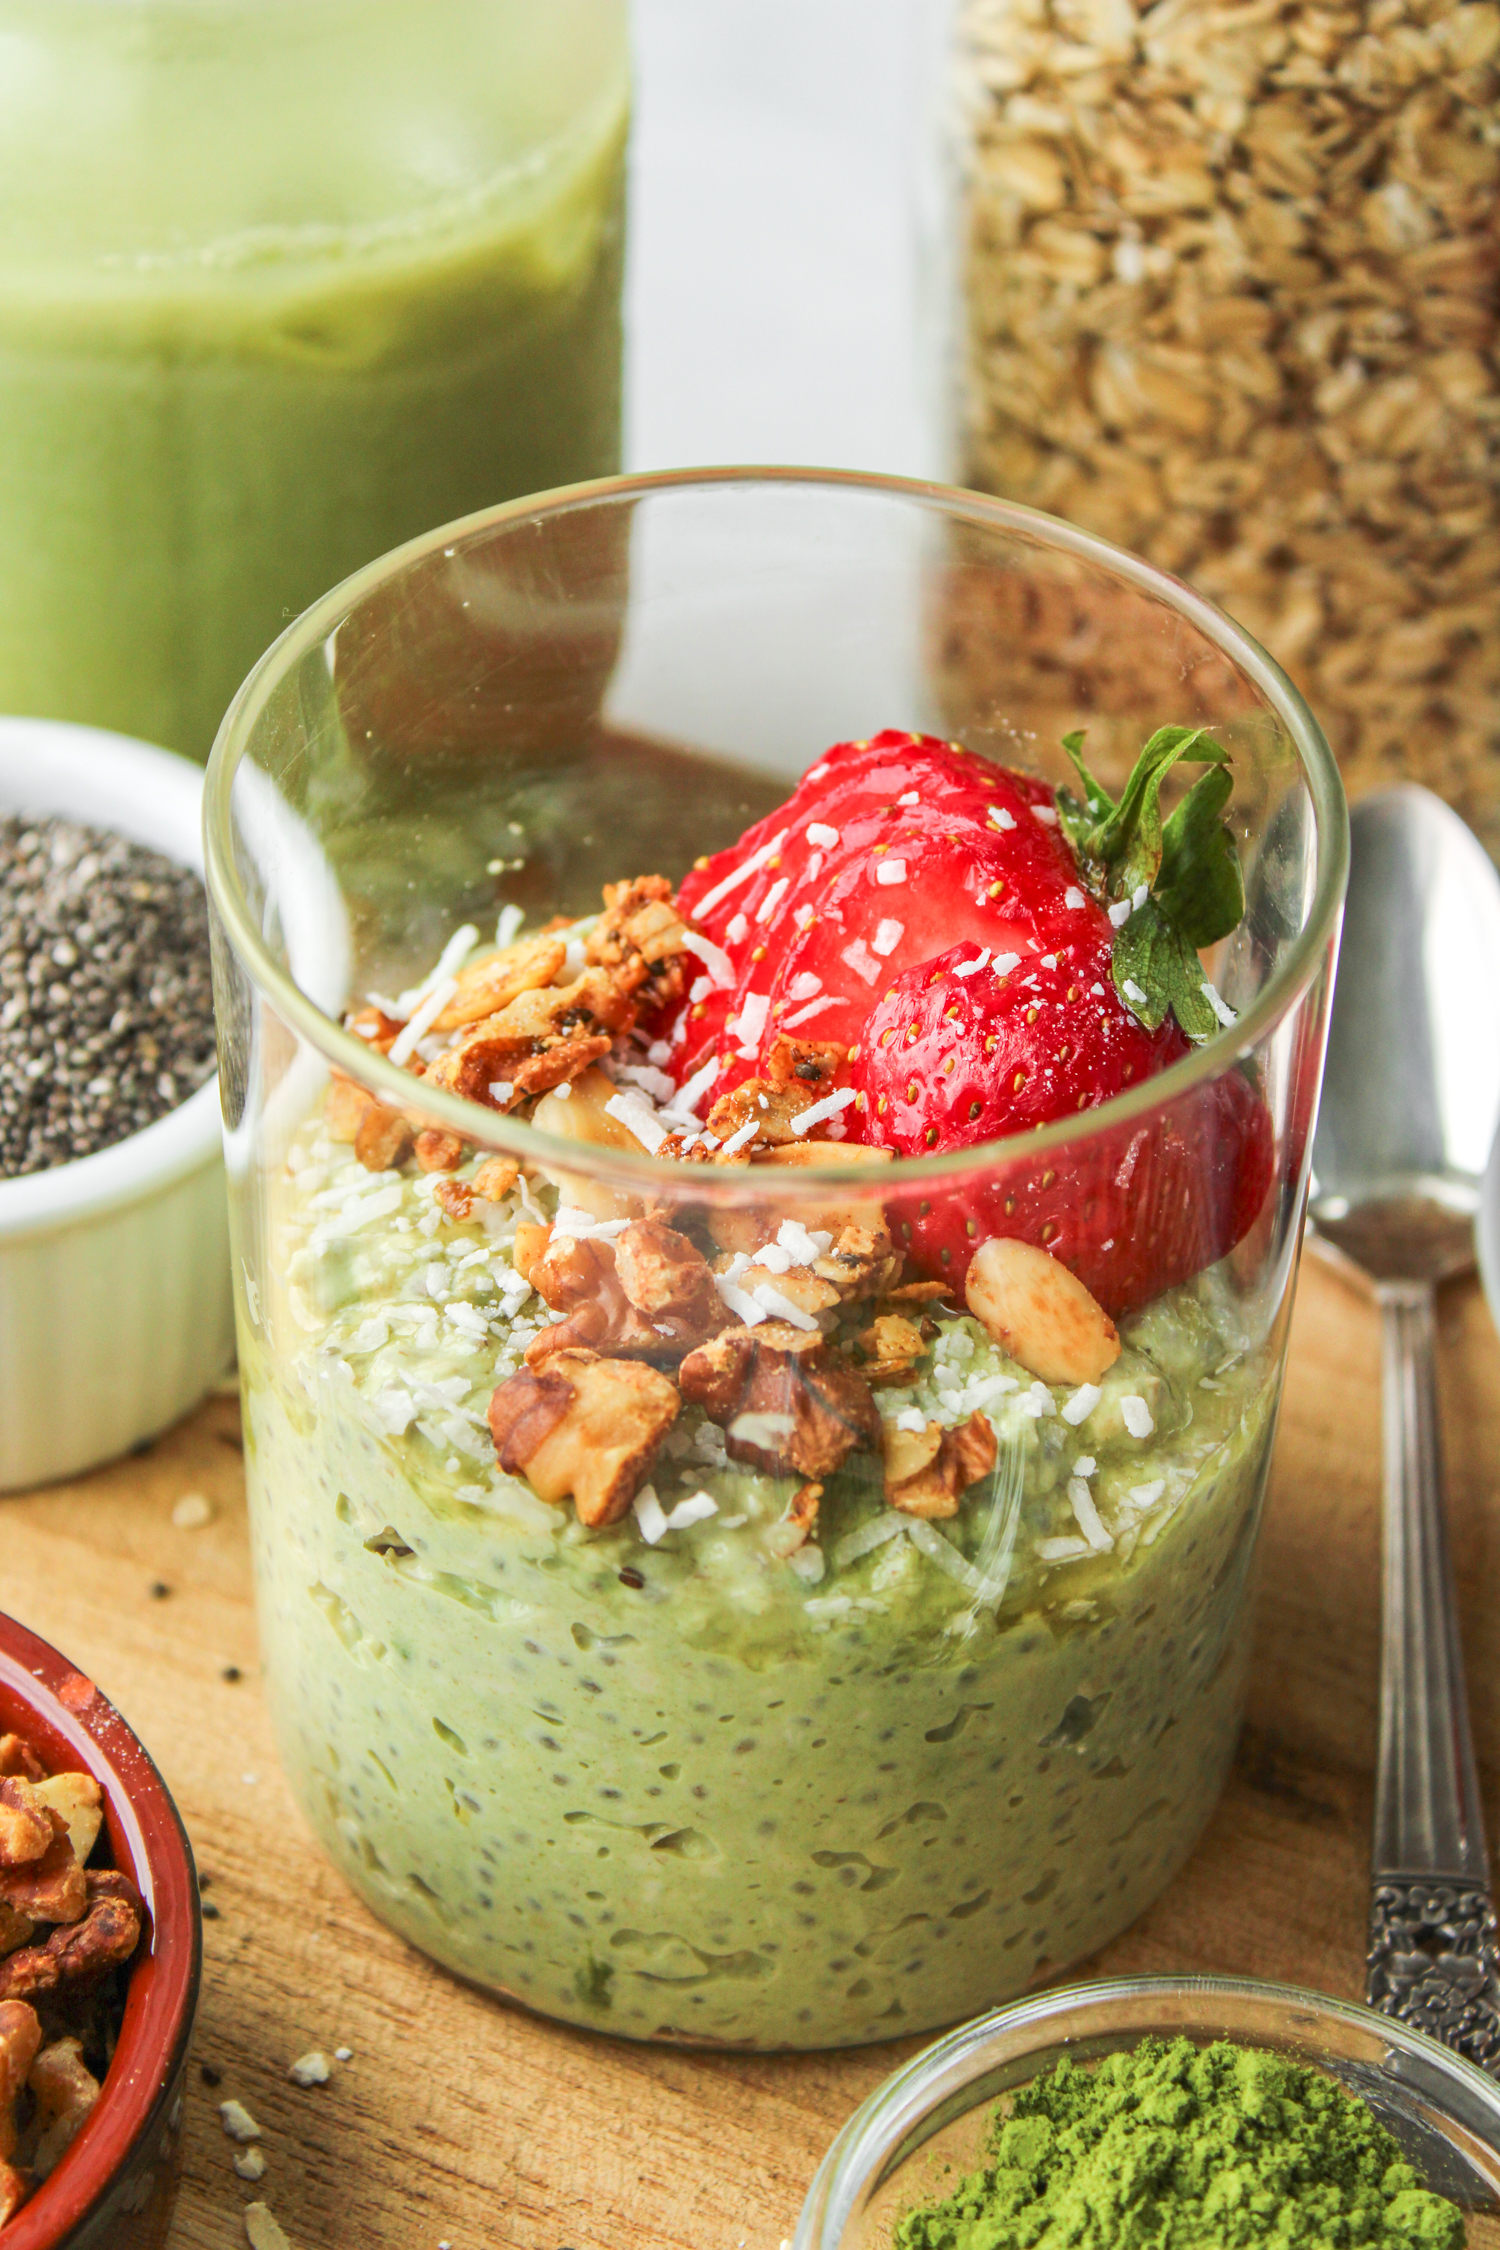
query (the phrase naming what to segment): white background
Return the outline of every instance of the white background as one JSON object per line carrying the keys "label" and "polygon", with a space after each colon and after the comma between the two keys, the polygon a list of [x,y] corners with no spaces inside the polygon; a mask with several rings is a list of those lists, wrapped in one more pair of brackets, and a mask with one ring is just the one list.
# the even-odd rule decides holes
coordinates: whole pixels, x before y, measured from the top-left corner
{"label": "white background", "polygon": [[633,469],[772,461],[930,476],[946,471],[946,356],[937,121],[950,0],[633,0],[636,88],[627,284],[626,466]]}

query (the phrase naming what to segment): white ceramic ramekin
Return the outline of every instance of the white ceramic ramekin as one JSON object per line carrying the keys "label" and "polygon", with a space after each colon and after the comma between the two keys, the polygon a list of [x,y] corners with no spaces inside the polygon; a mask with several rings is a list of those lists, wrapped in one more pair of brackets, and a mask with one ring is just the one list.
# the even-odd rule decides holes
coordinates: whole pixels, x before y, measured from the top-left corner
{"label": "white ceramic ramekin", "polygon": [[[81,1472],[155,1434],[190,1409],[225,1371],[233,1346],[228,1236],[217,1076],[173,1111],[109,1149],[38,1174],[0,1181],[0,1492]],[[100,730],[32,718],[0,718],[0,811],[65,815],[119,833],[201,872],[201,769],[167,752]]]}

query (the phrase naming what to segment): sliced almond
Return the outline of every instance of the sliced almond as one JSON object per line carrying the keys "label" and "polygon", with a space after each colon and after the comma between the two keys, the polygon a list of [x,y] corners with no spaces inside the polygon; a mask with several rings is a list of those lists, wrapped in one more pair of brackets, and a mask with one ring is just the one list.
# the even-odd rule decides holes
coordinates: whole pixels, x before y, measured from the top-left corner
{"label": "sliced almond", "polygon": [[975,1254],[966,1279],[967,1305],[999,1347],[1041,1381],[1050,1384],[1097,1382],[1120,1354],[1120,1342],[1115,1326],[1084,1284],[1048,1252],[1018,1239],[1001,1237],[986,1241]]}

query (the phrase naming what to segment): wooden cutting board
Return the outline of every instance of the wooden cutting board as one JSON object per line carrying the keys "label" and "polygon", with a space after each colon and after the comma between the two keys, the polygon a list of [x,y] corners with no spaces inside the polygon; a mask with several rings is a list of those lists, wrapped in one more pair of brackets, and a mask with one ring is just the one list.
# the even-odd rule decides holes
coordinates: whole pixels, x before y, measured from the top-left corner
{"label": "wooden cutting board", "polygon": [[[841,2054],[753,2058],[651,2050],[539,2023],[456,1984],[382,1929],[320,1857],[279,1778],[259,1690],[236,1402],[218,1398],[143,1454],[81,1481],[0,1502],[0,1601],[95,1677],[147,1741],[177,1798],[207,1880],[206,1967],[173,2250],[243,2247],[243,2206],[260,2195],[302,2250],[779,2250],[827,2142],[855,2104],[919,2041]],[[1259,1638],[1246,1730],[1230,1788],[1192,1862],[1154,1910],[1096,1961],[1100,1972],[1226,1971],[1289,1979],[1347,1996],[1360,1995],[1377,1676],[1378,1327],[1370,1304],[1310,1263],[1304,1270],[1264,1539]],[[1449,1487],[1479,1759],[1495,1821],[1500,1725],[1500,1345],[1474,1284],[1447,1294],[1439,1317]],[[266,2176],[257,2189],[236,2179],[215,2104],[233,2094],[265,2127]],[[298,2091],[287,2066],[309,2048],[354,2050],[326,2088]],[[174,1527],[173,1506],[188,1492],[209,1496],[214,1518],[197,1529]]]}

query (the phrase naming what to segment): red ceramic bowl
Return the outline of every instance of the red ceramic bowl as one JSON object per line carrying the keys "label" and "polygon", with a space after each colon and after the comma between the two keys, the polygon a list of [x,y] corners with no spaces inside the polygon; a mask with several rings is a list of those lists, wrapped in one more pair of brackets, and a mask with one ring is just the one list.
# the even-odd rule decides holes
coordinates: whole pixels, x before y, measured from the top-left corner
{"label": "red ceramic bowl", "polygon": [[165,2240],[178,2182],[183,2088],[201,1975],[201,1917],[194,1859],[182,1822],[151,1758],[112,1705],[66,1658],[13,1620],[0,1614],[0,1731],[25,1735],[49,1770],[88,1770],[103,1788],[109,1856],[135,1883],[149,1911],[150,1928],[133,1965],[119,2043],[94,2111],[53,2174],[0,2234],[2,2250],[158,2250]]}

